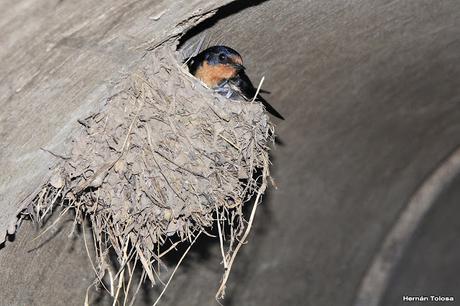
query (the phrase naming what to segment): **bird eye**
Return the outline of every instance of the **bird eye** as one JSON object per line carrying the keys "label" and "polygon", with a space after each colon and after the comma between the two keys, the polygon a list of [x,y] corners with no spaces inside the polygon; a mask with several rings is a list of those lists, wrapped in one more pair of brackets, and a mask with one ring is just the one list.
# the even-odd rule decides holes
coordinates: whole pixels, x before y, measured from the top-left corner
{"label": "bird eye", "polygon": [[226,55],[224,54],[220,54],[219,56],[219,60],[223,62],[224,61],[226,60]]}

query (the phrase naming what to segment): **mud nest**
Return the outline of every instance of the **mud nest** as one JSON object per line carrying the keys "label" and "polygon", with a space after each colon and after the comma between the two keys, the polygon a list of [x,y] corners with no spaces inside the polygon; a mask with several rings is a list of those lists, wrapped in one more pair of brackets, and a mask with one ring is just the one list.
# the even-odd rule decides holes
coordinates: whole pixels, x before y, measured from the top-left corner
{"label": "mud nest", "polygon": [[[106,274],[109,252],[115,252],[120,270],[134,262],[140,263],[144,271],[143,276],[155,284],[155,264],[171,249],[163,250],[166,242],[173,246],[186,241],[192,242],[201,233],[207,234],[212,227],[218,226],[224,266],[230,266],[239,247],[247,235],[248,222],[244,219],[242,206],[257,195],[256,206],[266,187],[266,180],[269,176],[269,146],[273,139],[273,128],[262,106],[258,102],[231,101],[214,93],[189,74],[172,48],[162,47],[145,55],[141,68],[124,78],[119,85],[123,90],[109,98],[101,111],[79,121],[83,127],[81,133],[74,138],[71,155],[65,159],[50,181],[36,198],[29,213],[37,220],[43,219],[58,204],[75,211],[76,222],[90,221],[96,253],[96,268],[99,281]],[[224,276],[224,283],[220,291],[221,296],[228,276]]]}

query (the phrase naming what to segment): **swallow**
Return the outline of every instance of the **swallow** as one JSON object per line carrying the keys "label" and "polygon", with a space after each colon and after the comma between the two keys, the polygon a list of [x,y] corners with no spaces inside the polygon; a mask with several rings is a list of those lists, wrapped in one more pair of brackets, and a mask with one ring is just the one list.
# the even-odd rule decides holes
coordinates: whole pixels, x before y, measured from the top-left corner
{"label": "swallow", "polygon": [[225,46],[212,46],[192,57],[187,60],[187,65],[191,74],[198,78],[209,87],[229,98],[240,97],[246,100],[251,100],[256,96],[255,100],[261,102],[265,107],[268,112],[277,117],[284,120],[283,116],[275,109],[259,94],[257,94],[257,90],[254,86],[245,72],[241,55],[233,49]]}

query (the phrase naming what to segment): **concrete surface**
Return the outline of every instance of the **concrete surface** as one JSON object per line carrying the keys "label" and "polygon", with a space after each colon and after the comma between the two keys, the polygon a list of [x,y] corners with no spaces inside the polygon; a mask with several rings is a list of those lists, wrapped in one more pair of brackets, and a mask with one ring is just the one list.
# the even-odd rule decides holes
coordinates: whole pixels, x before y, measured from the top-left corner
{"label": "concrete surface", "polygon": [[[274,163],[273,172],[278,188],[269,193],[256,219],[256,228],[237,260],[230,278],[225,305],[353,305],[361,281],[386,235],[416,189],[444,158],[460,144],[460,1],[403,0],[395,1],[294,1],[272,0],[259,2],[244,9],[242,2],[227,7],[216,16],[226,18],[211,20],[200,27],[214,42],[222,42],[238,50],[243,55],[249,74],[257,84],[263,75],[267,78],[263,87],[272,92],[265,97],[284,115],[286,121],[276,123],[282,144],[273,151]],[[219,261],[217,244],[203,240],[180,271],[164,298],[162,305],[217,305],[213,298],[222,272]],[[407,292],[430,289],[460,297],[447,279],[443,290],[426,278],[417,285],[410,282],[419,262],[446,263],[454,269],[460,265],[455,256],[445,257],[434,251],[400,271],[402,279],[398,283],[398,292],[391,285],[382,305],[390,305],[408,285]],[[53,290],[70,305],[81,305],[81,295],[64,296],[65,287],[74,286],[76,291],[83,292],[87,286],[80,278],[65,286],[57,278]],[[20,242],[19,234],[16,242],[7,244],[0,252],[0,269],[28,259],[10,246]],[[431,225],[429,219],[423,229],[440,239],[439,247],[456,239],[447,226]],[[157,292],[146,290],[138,305],[152,305]],[[74,264],[61,261],[62,276],[73,273]],[[438,203],[454,203],[458,196],[451,188],[445,198]],[[31,288],[41,280],[34,273],[26,277]],[[48,248],[61,249],[61,239],[50,240]],[[120,68],[129,66],[129,59],[117,57]],[[424,246],[416,239],[408,254]],[[77,252],[70,255],[80,259],[83,266],[87,259]],[[37,262],[43,271],[47,271],[47,262]],[[56,94],[68,92],[65,83]],[[127,26],[120,16],[118,29]],[[108,82],[101,76],[95,76],[103,85]],[[441,215],[454,209],[439,208]],[[444,218],[435,214],[433,218],[438,221]],[[54,84],[55,80],[48,80],[42,84]],[[146,40],[146,36],[139,35],[139,41]],[[149,15],[140,9],[139,16]],[[433,280],[444,275],[442,271]]]}
{"label": "concrete surface", "polygon": [[[456,305],[460,303],[458,284],[460,283],[460,276],[458,269],[460,254],[460,222],[459,218],[460,176],[458,176],[439,198],[436,204],[430,212],[430,217],[425,219],[421,224],[406,253],[399,263],[391,281],[381,305],[387,306],[408,305],[402,301],[402,296],[429,296],[430,303],[414,303],[414,305]],[[440,296],[454,296],[456,299],[455,303],[447,303],[431,302],[431,295]]]}
{"label": "concrete surface", "polygon": [[[72,221],[70,216],[63,219],[63,225],[50,230],[35,240],[32,240],[42,233],[44,229],[39,230],[29,222],[23,224],[13,241],[8,241],[6,246],[0,250],[1,254],[0,263],[2,274],[0,279],[1,293],[1,305],[83,305],[86,294],[86,289],[93,283],[94,275],[85,247],[82,231],[77,231],[69,237]],[[92,289],[89,299],[91,305],[100,300],[100,295]],[[87,238],[90,242],[90,233],[87,226]],[[92,244],[88,243],[89,250],[93,251]]]}

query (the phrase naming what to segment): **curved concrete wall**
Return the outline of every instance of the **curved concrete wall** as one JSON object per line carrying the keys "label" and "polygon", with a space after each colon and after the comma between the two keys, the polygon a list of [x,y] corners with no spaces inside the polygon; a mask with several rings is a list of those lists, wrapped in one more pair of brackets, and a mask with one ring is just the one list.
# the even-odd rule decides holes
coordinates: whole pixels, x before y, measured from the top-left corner
{"label": "curved concrete wall", "polygon": [[[228,284],[226,305],[354,305],[361,282],[386,236],[416,189],[460,143],[460,2],[419,0],[391,1],[294,1],[270,0],[242,9],[245,5],[240,2],[221,11],[218,17],[199,27],[214,42],[221,42],[235,48],[243,55],[249,74],[255,82],[265,75],[264,88],[272,93],[265,96],[287,119],[276,124],[281,144],[274,149],[273,175],[279,190],[271,189],[256,219],[256,228],[238,258]],[[218,260],[218,246],[202,241],[173,282],[163,301],[163,305],[215,305],[214,294],[222,272]],[[391,285],[382,305],[396,305],[400,294],[412,294],[412,287],[397,293]],[[455,239],[442,233],[452,230],[435,224],[426,226],[429,233],[439,233],[438,239]],[[155,298],[147,289],[138,303],[151,304]],[[409,280],[415,267],[409,265],[400,272]],[[433,252],[428,261],[435,264],[444,259]],[[454,187],[445,197],[458,202]],[[428,275],[418,289],[430,288]],[[454,255],[449,259],[456,268],[460,263]],[[70,273],[72,267],[63,267],[59,273]],[[86,285],[79,281],[76,286],[84,292]],[[11,250],[4,248],[0,255],[11,254]],[[59,242],[51,242],[49,247],[59,247]],[[11,265],[20,261],[20,257],[9,261]],[[459,210],[451,206],[441,211]],[[31,277],[30,282],[40,282],[37,278]],[[442,291],[438,294],[457,294]]]}

